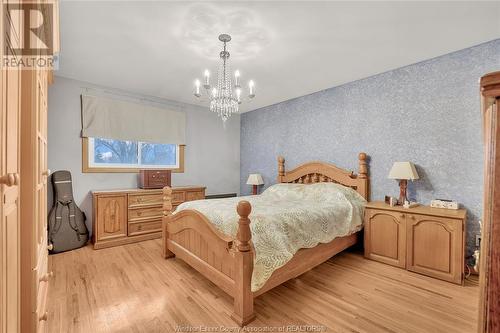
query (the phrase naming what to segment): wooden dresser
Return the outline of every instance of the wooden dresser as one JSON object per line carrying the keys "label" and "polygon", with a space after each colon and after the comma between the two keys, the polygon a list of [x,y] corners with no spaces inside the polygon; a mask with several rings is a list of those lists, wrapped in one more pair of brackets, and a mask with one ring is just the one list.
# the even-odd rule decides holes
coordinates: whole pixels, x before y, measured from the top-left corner
{"label": "wooden dresser", "polygon": [[[93,191],[93,223],[92,240],[94,244],[94,249],[98,249],[157,238],[161,238],[162,212],[162,189],[147,190],[145,189],[130,189],[126,190]],[[203,199],[205,198],[205,187],[195,186],[188,186],[184,187],[173,187],[172,199],[173,209],[183,202],[188,201]]]}
{"label": "wooden dresser", "polygon": [[463,282],[465,251],[465,233],[466,209],[453,210],[434,208],[427,206],[420,206],[407,209],[401,206],[392,207],[382,202],[371,202],[366,205],[365,214],[365,226],[364,239],[365,257],[371,259],[440,279],[460,284]]}

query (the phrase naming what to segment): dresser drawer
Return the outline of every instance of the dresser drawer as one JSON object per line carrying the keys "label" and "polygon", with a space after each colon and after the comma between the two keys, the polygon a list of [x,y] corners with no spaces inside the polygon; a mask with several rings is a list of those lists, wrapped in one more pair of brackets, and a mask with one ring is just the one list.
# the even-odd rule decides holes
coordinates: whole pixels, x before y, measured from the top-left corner
{"label": "dresser drawer", "polygon": [[155,207],[141,208],[129,209],[128,214],[128,219],[129,221],[140,220],[146,218],[161,218],[162,216],[162,206],[159,206]]}
{"label": "dresser drawer", "polygon": [[205,196],[204,191],[188,191],[186,192],[185,201],[191,201],[196,200],[205,199]]}
{"label": "dresser drawer", "polygon": [[160,218],[159,220],[155,220],[140,222],[129,223],[128,230],[128,234],[129,236],[145,234],[150,233],[159,232],[161,231],[162,221]]}
{"label": "dresser drawer", "polygon": [[149,194],[129,194],[128,197],[128,207],[140,206],[151,205],[162,205],[162,196],[161,192],[157,192],[159,193]]}
{"label": "dresser drawer", "polygon": [[184,191],[178,191],[174,190],[171,196],[173,205],[174,204],[178,204],[183,202],[186,201],[186,192]]}

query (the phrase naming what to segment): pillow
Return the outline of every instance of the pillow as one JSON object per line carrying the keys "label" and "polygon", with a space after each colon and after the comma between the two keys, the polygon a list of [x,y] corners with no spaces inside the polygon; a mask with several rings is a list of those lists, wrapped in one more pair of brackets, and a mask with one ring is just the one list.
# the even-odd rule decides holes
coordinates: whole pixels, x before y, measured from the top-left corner
{"label": "pillow", "polygon": [[360,194],[353,189],[339,184],[323,182],[325,183],[302,184],[290,183],[278,183],[267,188],[261,195],[274,200],[296,200],[322,202],[329,202],[343,200],[347,200],[351,202],[357,202],[363,205],[366,201]]}
{"label": "pillow", "polygon": [[306,185],[305,184],[283,183],[280,183],[269,186],[260,196],[271,198],[275,200],[304,200],[305,194],[304,190]]}
{"label": "pillow", "polygon": [[363,204],[367,202],[358,192],[351,188],[335,183],[329,183],[325,182],[323,183],[316,183],[309,185],[308,184],[304,190],[305,194],[304,200],[309,200],[319,202],[328,202],[341,200],[345,199],[350,202],[357,202]]}

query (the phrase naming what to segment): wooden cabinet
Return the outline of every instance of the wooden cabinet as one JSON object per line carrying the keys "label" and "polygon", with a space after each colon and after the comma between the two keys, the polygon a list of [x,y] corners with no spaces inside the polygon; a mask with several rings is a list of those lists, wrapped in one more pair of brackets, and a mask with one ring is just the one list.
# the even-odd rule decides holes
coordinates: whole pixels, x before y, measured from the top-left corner
{"label": "wooden cabinet", "polygon": [[49,172],[47,165],[47,134],[48,90],[49,70],[37,69],[39,70],[23,70],[22,77],[22,86],[23,92],[21,126],[22,131],[21,138],[21,164],[21,200],[23,208],[21,212],[21,231],[23,236],[22,257],[22,324],[22,331],[30,332],[34,331],[43,332],[46,326],[46,302],[48,290],[49,280],[52,275],[48,269],[47,200],[47,191]]}
{"label": "wooden cabinet", "polygon": [[462,283],[462,276],[464,264],[464,221],[458,219],[425,215],[407,214],[407,269],[416,272],[431,276],[456,283]]}
{"label": "wooden cabinet", "polygon": [[405,247],[406,241],[406,226],[403,213],[372,209],[367,209],[365,213],[366,222],[365,225],[365,249],[366,257],[372,259],[399,267],[406,267],[406,251]]}
{"label": "wooden cabinet", "polygon": [[[49,278],[53,275],[48,271],[47,231],[47,139],[48,86],[51,76],[51,68],[17,67],[4,56],[17,56],[18,61],[22,56],[19,50],[23,45],[21,36],[25,35],[23,24],[27,23],[20,19],[23,8],[19,9],[20,1],[2,1],[0,8],[0,47],[3,57],[1,62],[0,149],[0,332],[46,332],[46,303]],[[53,35],[54,54],[59,52],[58,29],[58,5],[56,1],[53,6],[40,6],[43,15],[30,18],[30,23],[41,24],[32,20],[43,20],[48,10],[53,10],[52,31]],[[44,1],[30,1],[30,7]],[[33,63],[34,58],[27,63]],[[10,68],[4,68],[8,63]]]}
{"label": "wooden cabinet", "polygon": [[[21,69],[15,68],[6,69],[0,64],[1,71],[0,122],[0,332],[20,332],[20,301],[21,286],[20,275],[20,209],[19,205],[20,191],[20,143],[21,91]],[[14,54],[13,47],[19,44],[19,39],[21,28],[20,22],[15,23],[10,17],[8,9],[8,2],[2,1],[2,8],[0,8],[0,50],[9,54]]]}
{"label": "wooden cabinet", "polygon": [[465,209],[455,210],[450,210],[434,208],[423,206],[407,209],[400,206],[392,207],[382,202],[373,202],[366,205],[365,213],[365,257],[433,277],[459,284],[463,282],[463,274],[465,254],[465,233],[466,213]]}
{"label": "wooden cabinet", "polygon": [[95,230],[97,239],[102,240],[108,240],[123,237],[127,235],[127,194],[118,194],[116,195],[104,195],[96,196],[94,203],[96,206],[96,226]]}
{"label": "wooden cabinet", "polygon": [[[130,190],[93,191],[93,234],[92,239],[94,243],[94,249],[98,249],[108,247],[157,238],[161,238],[161,232],[163,196],[162,189],[149,190],[143,189],[134,189]],[[193,186],[187,187],[172,187],[174,198],[175,196],[174,208],[183,202],[188,201],[203,199],[205,198],[205,187]]]}

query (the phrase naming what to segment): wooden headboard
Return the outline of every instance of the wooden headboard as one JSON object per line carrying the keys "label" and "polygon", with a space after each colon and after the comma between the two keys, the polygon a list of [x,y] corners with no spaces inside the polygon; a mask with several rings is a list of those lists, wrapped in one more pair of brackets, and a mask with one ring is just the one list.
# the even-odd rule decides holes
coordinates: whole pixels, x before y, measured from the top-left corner
{"label": "wooden headboard", "polygon": [[354,189],[359,193],[367,200],[369,200],[369,182],[367,158],[367,154],[362,152],[358,155],[359,163],[359,172],[356,176],[354,172],[342,169],[332,164],[316,161],[303,164],[290,171],[285,171],[285,159],[279,155],[278,160],[278,176],[277,181],[280,183],[299,183],[308,184],[322,182],[331,182],[340,184]]}

